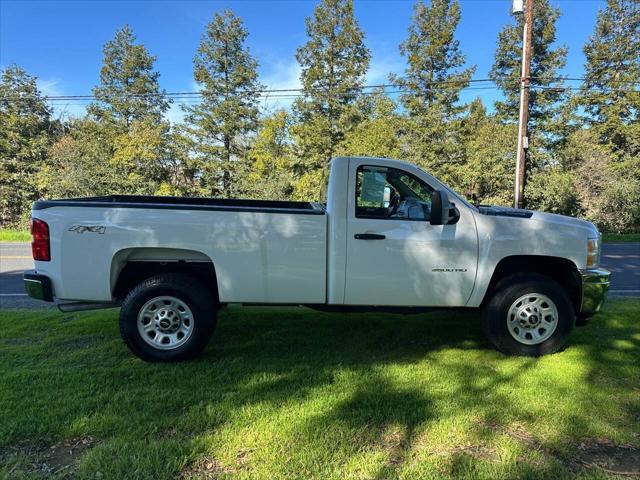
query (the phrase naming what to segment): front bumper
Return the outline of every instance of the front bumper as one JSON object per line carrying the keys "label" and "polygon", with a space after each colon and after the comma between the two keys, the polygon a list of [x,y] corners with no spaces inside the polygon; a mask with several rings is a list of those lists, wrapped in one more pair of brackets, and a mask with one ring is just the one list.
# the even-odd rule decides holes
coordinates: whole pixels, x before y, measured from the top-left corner
{"label": "front bumper", "polygon": [[580,316],[584,318],[588,317],[599,311],[606,297],[610,284],[610,278],[611,274],[608,270],[602,269],[588,269],[580,272],[582,285],[582,294],[580,310]]}
{"label": "front bumper", "polygon": [[53,293],[50,279],[46,276],[38,274],[33,271],[26,271],[23,276],[24,285],[27,293],[32,298],[49,302],[53,302]]}

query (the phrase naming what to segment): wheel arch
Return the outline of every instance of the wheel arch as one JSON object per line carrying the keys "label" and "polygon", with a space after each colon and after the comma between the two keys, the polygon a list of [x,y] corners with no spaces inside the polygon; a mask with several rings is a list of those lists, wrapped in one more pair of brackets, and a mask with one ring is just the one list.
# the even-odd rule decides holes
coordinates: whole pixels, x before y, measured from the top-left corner
{"label": "wheel arch", "polygon": [[177,273],[186,274],[198,279],[206,288],[210,290],[216,302],[219,302],[218,284],[216,272],[213,260],[203,252],[187,249],[152,247],[134,247],[119,250],[112,258],[110,274],[110,283],[112,298],[121,300],[138,284],[146,279],[156,275],[168,273]]}
{"label": "wheel arch", "polygon": [[520,273],[533,273],[543,275],[552,279],[562,286],[566,291],[569,296],[574,307],[575,311],[579,311],[581,299],[581,284],[579,271],[574,262],[566,258],[560,257],[536,255],[515,255],[502,258],[498,263],[495,268],[488,286],[483,298],[482,305],[486,303],[501,280],[513,274]]}

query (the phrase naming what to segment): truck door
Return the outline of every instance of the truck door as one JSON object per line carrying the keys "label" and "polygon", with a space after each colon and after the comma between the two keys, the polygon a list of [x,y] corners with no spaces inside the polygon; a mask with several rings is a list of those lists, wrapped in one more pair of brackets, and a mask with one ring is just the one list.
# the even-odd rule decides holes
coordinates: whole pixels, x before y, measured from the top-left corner
{"label": "truck door", "polygon": [[432,192],[434,188],[425,174],[417,169],[381,164],[372,165],[369,159],[350,159],[349,171],[347,226],[347,249],[345,291],[345,305],[413,306],[465,306],[474,286],[477,264],[477,238],[475,222],[469,207],[458,204],[460,219],[456,224],[434,226],[429,223]]}

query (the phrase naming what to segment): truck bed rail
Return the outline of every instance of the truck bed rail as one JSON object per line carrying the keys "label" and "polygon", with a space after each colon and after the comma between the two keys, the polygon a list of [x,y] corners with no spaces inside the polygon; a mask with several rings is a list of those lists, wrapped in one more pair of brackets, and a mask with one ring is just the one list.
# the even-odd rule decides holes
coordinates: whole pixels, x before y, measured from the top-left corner
{"label": "truck bed rail", "polygon": [[313,202],[279,201],[269,200],[236,199],[160,196],[125,195],[109,195],[104,196],[61,199],[36,201],[33,206],[33,210],[42,210],[57,207],[80,207],[113,208],[169,209],[176,210],[198,210],[271,213],[291,214],[324,215],[326,210],[322,204]]}

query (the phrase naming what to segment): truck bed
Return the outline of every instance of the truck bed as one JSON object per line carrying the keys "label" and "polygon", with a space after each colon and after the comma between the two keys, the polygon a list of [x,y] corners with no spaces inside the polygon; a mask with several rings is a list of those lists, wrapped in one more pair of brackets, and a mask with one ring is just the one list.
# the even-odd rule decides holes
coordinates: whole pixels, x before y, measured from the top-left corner
{"label": "truck bed", "polygon": [[35,262],[36,270],[52,279],[54,296],[62,300],[111,301],[118,276],[129,262],[203,262],[212,264],[217,280],[219,298],[222,303],[325,303],[327,222],[324,207],[318,203],[175,197],[111,195],[110,196],[38,201],[33,208],[32,216],[48,224],[51,240],[51,261]]}
{"label": "truck bed", "polygon": [[325,209],[322,204],[310,202],[240,199],[224,199],[199,197],[147,196],[139,195],[109,195],[103,196],[48,200],[41,200],[34,203],[33,210],[42,210],[55,207],[87,207],[110,208],[134,208],[157,209],[190,210],[223,211],[274,213],[321,215],[325,215]]}

